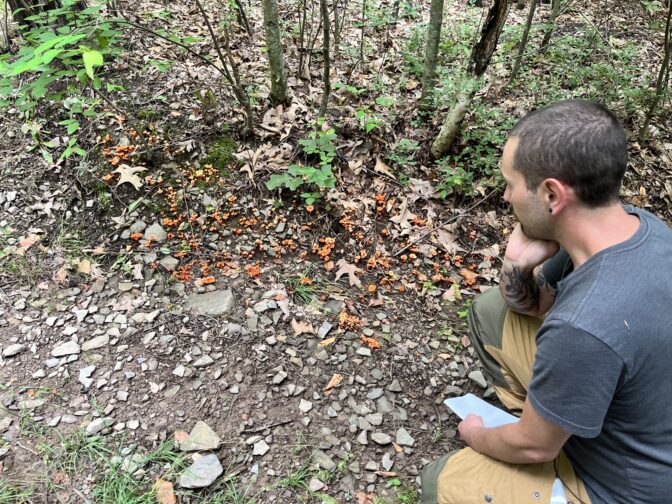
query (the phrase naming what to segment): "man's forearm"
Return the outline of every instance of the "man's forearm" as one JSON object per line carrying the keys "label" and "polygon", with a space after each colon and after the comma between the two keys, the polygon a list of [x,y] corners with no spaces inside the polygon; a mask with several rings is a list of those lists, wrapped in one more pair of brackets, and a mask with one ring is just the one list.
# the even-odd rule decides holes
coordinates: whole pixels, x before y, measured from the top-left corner
{"label": "man's forearm", "polygon": [[524,464],[545,462],[554,458],[557,454],[542,451],[530,444],[529,437],[523,434],[520,423],[515,423],[493,428],[481,428],[473,432],[473,436],[469,442],[469,446],[476,451],[501,461],[516,464]]}
{"label": "man's forearm", "polygon": [[514,311],[522,314],[537,315],[539,310],[539,287],[535,278],[533,269],[526,270],[506,259],[505,259],[502,267],[500,281],[500,290],[504,299],[510,308]]}

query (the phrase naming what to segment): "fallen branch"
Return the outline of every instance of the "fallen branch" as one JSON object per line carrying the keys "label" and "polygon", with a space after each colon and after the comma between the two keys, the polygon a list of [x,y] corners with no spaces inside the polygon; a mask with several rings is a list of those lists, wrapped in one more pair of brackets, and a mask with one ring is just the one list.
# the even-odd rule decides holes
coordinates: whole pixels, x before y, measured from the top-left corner
{"label": "fallen branch", "polygon": [[454,216],[435,227],[418,238],[403,248],[392,255],[392,257],[396,257],[404,252],[416,244],[423,240],[434,232],[443,227],[466,216],[470,211],[474,209],[489,198],[491,196],[500,188],[496,187],[482,198],[465,210],[460,214]]}
{"label": "fallen branch", "polygon": [[285,420],[287,421],[282,421],[278,422],[265,426],[253,429],[247,429],[242,431],[243,433],[248,434],[253,434],[265,431],[265,430],[274,428],[275,427],[293,423],[294,420]]}

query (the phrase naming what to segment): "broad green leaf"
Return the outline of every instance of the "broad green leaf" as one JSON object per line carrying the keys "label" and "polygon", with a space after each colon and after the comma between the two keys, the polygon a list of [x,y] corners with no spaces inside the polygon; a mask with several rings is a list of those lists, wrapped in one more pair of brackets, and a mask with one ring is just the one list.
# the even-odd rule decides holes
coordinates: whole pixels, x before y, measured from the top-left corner
{"label": "broad green leaf", "polygon": [[286,173],[282,175],[272,174],[268,181],[266,185],[269,190],[273,190],[279,187],[284,186],[289,182],[289,178]]}
{"label": "broad green leaf", "polygon": [[59,55],[60,55],[63,50],[59,48],[57,49],[51,49],[45,52],[43,56],[42,57],[42,63],[47,64],[48,64],[55,58]]}
{"label": "broad green leaf", "polygon": [[287,186],[290,190],[294,191],[295,190],[303,183],[303,179],[301,177],[297,177],[291,180],[290,180]]}
{"label": "broad green leaf", "polygon": [[87,75],[92,79],[94,78],[93,66],[102,66],[104,62],[102,54],[100,52],[93,50],[83,51],[82,55]]}
{"label": "broad green leaf", "polygon": [[28,71],[33,71],[39,68],[42,62],[40,57],[35,57],[24,61],[20,61],[15,64],[8,75],[15,76]]}
{"label": "broad green leaf", "polygon": [[48,162],[51,164],[53,164],[53,158],[51,154],[47,151],[43,149],[42,148],[41,153],[42,157]]}

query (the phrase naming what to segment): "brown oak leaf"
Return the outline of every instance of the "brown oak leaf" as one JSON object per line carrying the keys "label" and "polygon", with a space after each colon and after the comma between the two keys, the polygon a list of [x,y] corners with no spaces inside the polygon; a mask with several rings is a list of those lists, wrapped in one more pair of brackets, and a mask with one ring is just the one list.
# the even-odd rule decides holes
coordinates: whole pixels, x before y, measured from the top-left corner
{"label": "brown oak leaf", "polygon": [[294,332],[294,336],[298,336],[302,334],[315,334],[314,329],[310,323],[301,321],[297,321],[295,318],[291,322],[291,326]]}
{"label": "brown oak leaf", "polygon": [[119,173],[120,177],[117,183],[117,187],[118,186],[124,183],[129,183],[133,185],[136,190],[140,190],[143,184],[142,179],[136,174],[146,170],[146,168],[139,166],[130,166],[125,164],[121,164],[113,173]]}
{"label": "brown oak leaf", "polygon": [[356,286],[362,289],[362,284],[356,274],[359,272],[364,271],[360,268],[359,268],[353,264],[348,263],[345,259],[340,259],[337,263],[339,269],[336,273],[336,281],[338,281],[343,275],[347,273],[349,278],[349,282],[350,286]]}

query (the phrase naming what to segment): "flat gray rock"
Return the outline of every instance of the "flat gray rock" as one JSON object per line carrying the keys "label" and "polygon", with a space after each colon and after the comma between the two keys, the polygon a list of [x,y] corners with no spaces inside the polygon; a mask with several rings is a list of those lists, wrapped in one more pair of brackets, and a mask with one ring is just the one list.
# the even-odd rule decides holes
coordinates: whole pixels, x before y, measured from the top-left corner
{"label": "flat gray rock", "polygon": [[313,408],[313,404],[309,401],[307,401],[301,398],[299,406],[299,410],[303,413],[308,413]]}
{"label": "flat gray rock", "polygon": [[184,442],[180,443],[180,449],[183,451],[206,451],[218,449],[221,444],[221,439],[204,421],[197,421],[189,436]]}
{"label": "flat gray rock", "polygon": [[384,470],[389,471],[391,470],[394,464],[394,462],[391,457],[388,451],[383,456],[381,463],[382,466]]}
{"label": "flat gray rock", "polygon": [[159,261],[159,265],[163,267],[165,270],[170,272],[175,271],[179,263],[178,259],[171,256],[166,256],[168,257],[165,257]]}
{"label": "flat gray rock", "polygon": [[380,432],[375,432],[371,434],[371,440],[375,442],[380,445],[386,445],[391,443],[392,441],[392,437],[387,434]]}
{"label": "flat gray rock", "polygon": [[320,450],[314,450],[312,457],[312,462],[317,465],[321,468],[328,471],[332,471],[336,470],[337,466],[333,459],[324,452]]}
{"label": "flat gray rock", "polygon": [[383,414],[381,413],[373,413],[365,416],[365,421],[369,423],[374,426],[378,426],[382,424],[383,420]]}
{"label": "flat gray rock", "polygon": [[212,364],[215,361],[208,355],[203,355],[193,363],[194,368],[206,367]]}
{"label": "flat gray rock", "polygon": [[488,385],[486,380],[482,372],[480,371],[473,371],[468,374],[469,379],[471,380],[482,388],[486,389]]}
{"label": "flat gray rock", "polygon": [[401,446],[407,446],[412,447],[415,443],[415,439],[402,427],[397,430],[396,437],[396,443]]}
{"label": "flat gray rock", "polygon": [[86,435],[91,436],[97,434],[107,427],[111,426],[113,424],[113,420],[110,418],[96,418],[89,423],[86,428]]}
{"label": "flat gray rock", "polygon": [[224,291],[220,290],[202,294],[196,294],[189,296],[185,305],[185,310],[190,310],[200,314],[215,316],[220,316],[228,313],[234,308],[234,300],[232,291],[228,289]]}
{"label": "flat gray rock", "polygon": [[383,389],[381,388],[374,388],[368,392],[366,397],[371,400],[375,400],[381,397],[384,393]]}
{"label": "flat gray rock", "polygon": [[209,454],[200,458],[184,471],[179,480],[179,485],[183,488],[192,489],[209,487],[223,472],[223,468],[217,456],[213,454]]}
{"label": "flat gray rock", "polygon": [[394,379],[391,384],[387,387],[387,390],[394,392],[400,392],[403,390],[402,389],[398,380],[399,379]]}
{"label": "flat gray rock", "polygon": [[54,348],[51,353],[53,357],[61,357],[71,355],[80,354],[80,345],[73,341],[69,341],[59,345]]}
{"label": "flat gray rock", "polygon": [[266,454],[270,449],[270,448],[266,442],[262,439],[254,444],[253,451],[253,455],[262,456]]}
{"label": "flat gray rock", "polygon": [[143,239],[147,240],[151,238],[153,242],[164,242],[167,238],[167,233],[159,223],[155,223],[145,229]]}
{"label": "flat gray rock", "polygon": [[24,345],[22,344],[13,344],[8,346],[4,349],[2,353],[4,357],[12,357],[18,354],[24,349]]}
{"label": "flat gray rock", "polygon": [[78,376],[79,381],[84,387],[88,389],[92,385],[94,381],[91,377],[96,368],[95,364],[87,367],[79,369],[79,378]]}
{"label": "flat gray rock", "polygon": [[110,336],[106,334],[97,336],[83,343],[81,347],[81,351],[88,351],[100,348],[106,346],[110,340]]}

